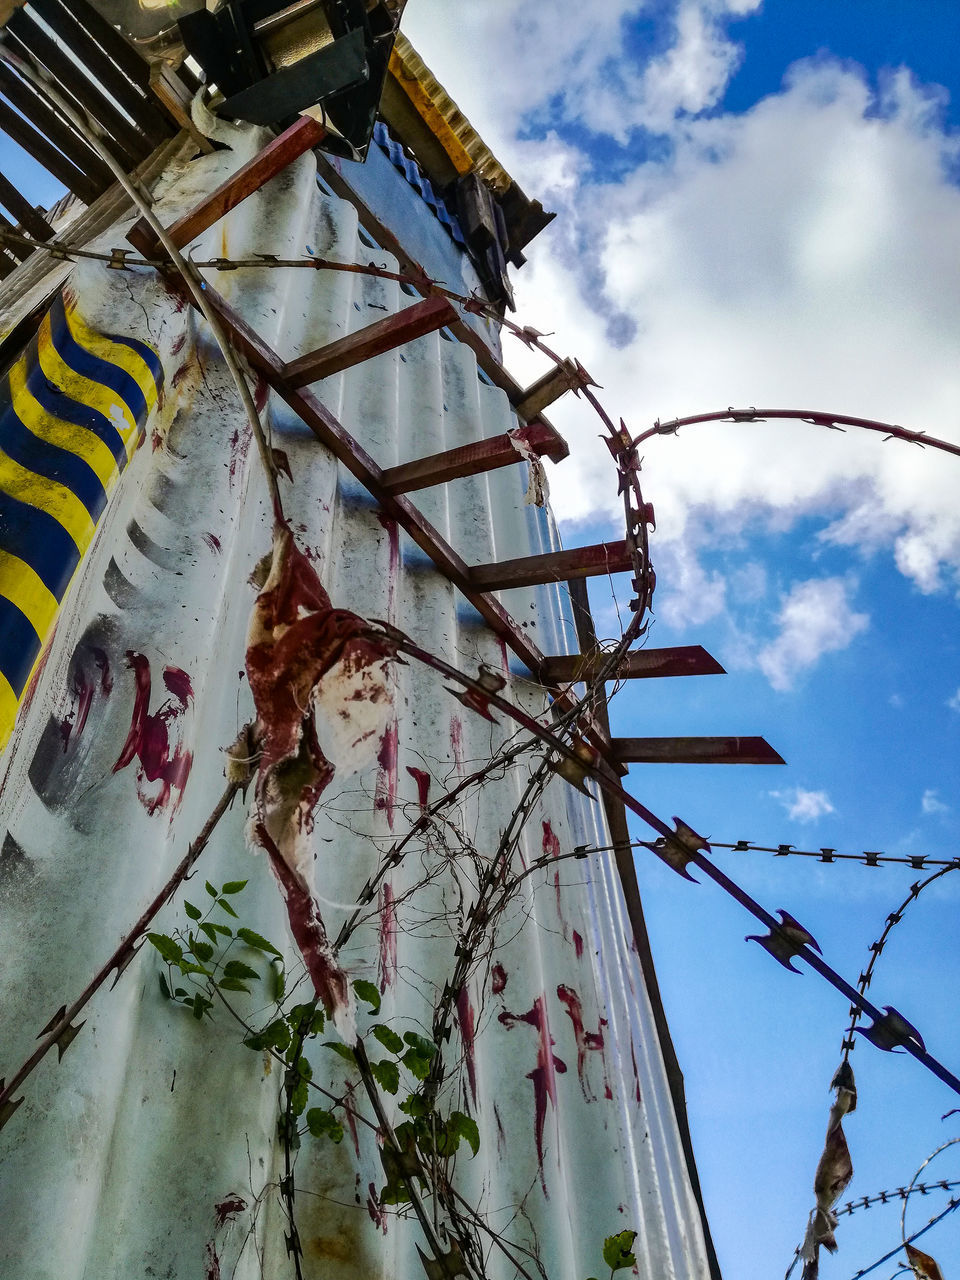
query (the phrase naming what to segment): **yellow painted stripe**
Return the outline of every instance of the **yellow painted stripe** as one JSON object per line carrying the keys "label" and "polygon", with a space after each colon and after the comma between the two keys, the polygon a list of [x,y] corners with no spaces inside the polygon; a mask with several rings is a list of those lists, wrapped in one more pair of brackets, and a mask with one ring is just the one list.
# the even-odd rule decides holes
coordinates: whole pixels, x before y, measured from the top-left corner
{"label": "yellow painted stripe", "polygon": [[0,490],[21,501],[48,513],[68,532],[82,554],[92,538],[95,526],[82,502],[64,485],[28,470],[0,450]]}
{"label": "yellow painted stripe", "polygon": [[98,333],[89,327],[76,308],[76,304],[65,299],[64,306],[69,328],[76,342],[98,357],[121,368],[135,380],[143,393],[148,412],[152,411],[158,399],[156,383],[148,365],[136,351],[122,343],[118,343]]}
{"label": "yellow painted stripe", "polygon": [[76,372],[65,363],[53,345],[49,314],[44,317],[38,335],[39,362],[44,375],[68,397],[100,412],[114,425],[123,440],[129,460],[137,446],[140,430],[135,418],[117,392]]}
{"label": "yellow painted stripe", "polygon": [[17,711],[18,701],[6,677],[0,671],[0,751],[6,746],[13,730]]}
{"label": "yellow painted stripe", "polygon": [[114,455],[101,438],[88,429],[55,417],[40,405],[29,392],[26,383],[28,367],[25,355],[11,368],[9,376],[13,408],[19,419],[35,436],[44,441],[70,452],[84,461],[92,468],[107,492],[119,473]]}
{"label": "yellow painted stripe", "polygon": [[0,594],[17,606],[28,619],[41,641],[44,641],[55,619],[59,606],[56,598],[39,577],[32,567],[16,556],[0,548]]}

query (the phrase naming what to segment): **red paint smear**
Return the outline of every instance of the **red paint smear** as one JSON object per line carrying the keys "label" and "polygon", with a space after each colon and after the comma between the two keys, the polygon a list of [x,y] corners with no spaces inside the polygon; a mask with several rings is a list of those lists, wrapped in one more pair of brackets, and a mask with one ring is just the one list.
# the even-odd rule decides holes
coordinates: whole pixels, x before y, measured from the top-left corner
{"label": "red paint smear", "polygon": [[521,1021],[535,1027],[539,1033],[537,1065],[527,1076],[533,1083],[535,1098],[535,1134],[541,1183],[545,1198],[549,1198],[543,1172],[543,1137],[547,1100],[557,1109],[556,1073],[566,1073],[566,1064],[551,1052],[555,1042],[550,1034],[545,995],[540,995],[527,1013],[518,1016],[503,1010],[498,1018],[501,1024],[510,1027]]}
{"label": "red paint smear", "polygon": [[572,936],[577,958],[582,960],[584,946],[584,942],[582,937],[578,931],[574,930]]}
{"label": "red paint smear", "polygon": [[387,619],[391,624],[395,623],[395,610],[396,588],[398,576],[400,559],[399,548],[399,531],[397,521],[381,513],[378,516],[379,522],[388,534],[389,553],[388,568],[388,592]]}
{"label": "red paint smear", "polygon": [[[171,797],[171,789],[175,787],[182,797],[192,763],[192,753],[182,751],[180,744],[170,759],[168,724],[182,715],[186,703],[176,708],[168,699],[156,713],[150,714],[151,680],[149,660],[143,655],[127,651],[127,667],[134,671],[135,697],[130,730],[119,757],[112,771],[116,773],[137,759],[140,766],[137,773],[139,798],[150,815],[167,805]],[[145,796],[140,784],[144,781],[161,783],[158,793],[153,797]],[[183,676],[176,668],[168,668],[163,675],[171,671]]]}
{"label": "red paint smear", "polygon": [[193,696],[193,691],[191,681],[187,673],[176,667],[166,666],[163,672],[163,680],[166,687],[171,694],[178,699],[185,710],[189,701]]}
{"label": "red paint smear", "polygon": [[387,987],[393,985],[397,972],[397,925],[392,885],[386,881],[380,890],[379,901],[380,925],[380,948],[379,957],[380,979],[380,993],[384,993]]}
{"label": "red paint smear", "polygon": [[186,340],[186,334],[181,334],[173,343],[171,347],[171,354],[176,355],[182,350]]}
{"label": "red paint smear", "polygon": [[234,1218],[247,1207],[244,1199],[238,1195],[233,1195],[215,1205],[215,1224],[217,1230],[221,1229],[225,1224]]}
{"label": "red paint smear", "polygon": [[[589,1101],[595,1100],[595,1096],[589,1091],[584,1074],[586,1055],[589,1050],[604,1051],[604,1038],[601,1029],[606,1023],[601,1019],[596,1033],[587,1032],[584,1027],[582,1005],[579,997],[573,989],[562,984],[557,987],[557,997],[565,1007],[572,1022],[577,1049],[577,1071],[585,1098]],[[613,1097],[605,1078],[605,1093],[608,1098]]]}
{"label": "red paint smear", "polygon": [[501,637],[498,637],[498,642],[501,654],[501,658],[502,670],[504,675],[509,675],[509,661],[508,652],[505,640]]}
{"label": "red paint smear", "polygon": [[[561,852],[561,848],[559,839],[554,832],[549,821],[542,821],[543,834],[542,841],[542,852],[545,857],[558,858]],[[563,937],[567,938],[567,925],[563,915],[562,904],[562,895],[559,869],[554,874],[554,880],[557,914],[562,926]]]}
{"label": "red paint smear", "polygon": [[221,542],[216,536],[209,532],[207,532],[202,535],[205,542],[212,551],[217,554],[220,554],[221,550]]}
{"label": "red paint smear", "polygon": [[258,374],[256,379],[253,396],[255,406],[258,412],[262,412],[266,404],[269,390],[268,384],[262,374]]}
{"label": "red paint smear", "polygon": [[205,1274],[204,1280],[221,1280],[221,1273],[220,1260],[213,1242],[207,1244],[206,1249]]}
{"label": "red paint smear", "polygon": [[389,828],[393,831],[395,806],[397,791],[397,769],[398,725],[395,718],[383,735],[378,756],[379,770],[375,788],[374,806],[377,811],[385,811]]}
{"label": "red paint smear", "polygon": [[638,1104],[642,1102],[638,1070],[635,1055],[634,1044],[631,1040],[631,1056],[632,1066],[635,1082],[635,1097]]}
{"label": "red paint smear", "polygon": [[[360,1148],[358,1132],[355,1113],[353,1107],[345,1101],[344,1106],[344,1112],[357,1158],[359,1159],[360,1155]],[[357,1185],[359,1185],[359,1174],[357,1177]]]}
{"label": "red paint smear", "polygon": [[494,994],[501,994],[507,985],[508,977],[507,973],[502,964],[498,962],[492,966],[492,990]]}
{"label": "red paint smear", "polygon": [[100,673],[100,680],[101,690],[105,695],[109,695],[113,687],[113,680],[110,672],[109,659],[106,651],[98,647],[94,647],[90,649],[95,664]]}
{"label": "red paint smear", "polygon": [[372,1222],[381,1230],[383,1235],[387,1235],[387,1216],[380,1208],[377,1194],[375,1184],[372,1182],[368,1184],[369,1192],[366,1203],[367,1210]]}
{"label": "red paint smear", "polygon": [[463,985],[458,993],[456,1005],[458,1022],[462,1040],[472,1101],[476,1106],[477,1098],[477,1089],[475,1051],[475,1014],[467,988]]}
{"label": "red paint smear", "polygon": [[463,762],[462,723],[458,716],[452,716],[450,722],[450,737],[451,749],[458,772],[463,774]]}
{"label": "red paint smear", "polygon": [[421,810],[425,811],[428,804],[428,798],[431,781],[430,775],[425,771],[412,766],[407,766],[407,772],[414,780],[417,786],[418,792],[418,798]]}

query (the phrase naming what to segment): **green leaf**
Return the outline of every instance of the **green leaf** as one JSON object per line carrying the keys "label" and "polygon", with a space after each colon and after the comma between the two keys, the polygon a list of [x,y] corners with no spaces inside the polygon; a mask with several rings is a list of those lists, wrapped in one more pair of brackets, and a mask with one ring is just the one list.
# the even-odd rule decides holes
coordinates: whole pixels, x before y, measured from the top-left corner
{"label": "green leaf", "polygon": [[420,1055],[426,1057],[429,1061],[436,1053],[436,1047],[433,1042],[413,1032],[405,1032],[403,1038],[404,1042],[410,1046]]}
{"label": "green leaf", "polygon": [[480,1142],[479,1130],[476,1122],[469,1116],[459,1111],[454,1111],[447,1121],[446,1127],[447,1135],[459,1142],[460,1137],[465,1139],[471,1147],[474,1157],[478,1154]]}
{"label": "green leaf", "polygon": [[209,881],[205,881],[205,889],[208,894],[215,899],[218,897],[218,891],[213,887]]}
{"label": "green leaf", "polygon": [[250,989],[246,986],[238,979],[229,976],[225,976],[219,980],[218,985],[221,989],[250,993]]}
{"label": "green leaf", "polygon": [[200,930],[214,943],[218,942],[218,936],[216,927],[213,923],[205,922],[199,925]]}
{"label": "green leaf", "polygon": [[293,1116],[300,1116],[306,1107],[309,1096],[308,1081],[298,1077],[295,1083],[288,1093],[290,1111]]}
{"label": "green leaf", "polygon": [[224,883],[221,892],[224,894],[236,894],[242,891],[248,883],[247,879],[239,881],[232,881]]}
{"label": "green leaf", "polygon": [[166,935],[154,933],[148,933],[147,938],[166,962],[177,964],[182,960],[183,953],[181,948],[173,939]]}
{"label": "green leaf", "polygon": [[224,967],[224,973],[227,977],[252,980],[260,980],[260,975],[256,970],[245,964],[239,961],[228,961]]}
{"label": "green leaf", "polygon": [[324,1013],[312,1003],[305,1003],[293,1007],[288,1015],[288,1021],[293,1031],[304,1035],[317,1034],[324,1028]]}
{"label": "green leaf", "polygon": [[212,924],[212,927],[217,934],[221,934],[227,937],[233,937],[233,932],[231,927],[220,924]]}
{"label": "green leaf", "polygon": [[379,1197],[381,1205],[400,1205],[410,1202],[410,1194],[405,1184],[399,1181],[395,1184],[388,1184],[381,1192]]}
{"label": "green leaf", "polygon": [[201,910],[188,901],[184,901],[184,908],[185,912],[189,918],[195,921],[199,921],[202,917],[202,913]]}
{"label": "green leaf", "polygon": [[400,1035],[388,1027],[382,1024],[376,1024],[372,1029],[372,1035],[390,1052],[397,1055],[403,1053],[404,1043]]}
{"label": "green leaf", "polygon": [[164,998],[168,1000],[171,999],[171,993],[168,985],[163,973],[158,970],[158,976],[160,988]]}
{"label": "green leaf", "polygon": [[275,959],[271,962],[271,993],[273,1000],[279,1004],[284,998],[286,990],[286,982],[285,971],[282,959],[279,960]]}
{"label": "green leaf", "polygon": [[286,1022],[281,1019],[277,1019],[268,1026],[262,1034],[267,1038],[267,1043],[279,1052],[284,1054],[291,1042],[291,1032]]}
{"label": "green leaf", "polygon": [[306,1113],[306,1121],[311,1135],[318,1138],[325,1136],[338,1145],[343,1140],[344,1132],[342,1125],[331,1112],[318,1108],[311,1108]]}
{"label": "green leaf", "polygon": [[196,973],[206,977],[213,977],[212,972],[202,965],[193,963],[186,960],[181,960],[178,964],[178,968],[182,974]]}
{"label": "green leaf", "polygon": [[349,1063],[354,1064],[356,1060],[354,1052],[352,1048],[340,1042],[324,1042],[324,1047],[328,1047]]}
{"label": "green leaf", "polygon": [[242,927],[237,929],[236,936],[249,946],[273,955],[280,957],[281,953],[273,944],[252,929]]}
{"label": "green leaf", "polygon": [[239,918],[237,913],[230,903],[221,897],[217,899],[216,905],[220,907],[230,915],[235,918]]}
{"label": "green leaf", "polygon": [[268,1039],[265,1032],[259,1032],[244,1038],[242,1042],[244,1046],[256,1051],[263,1051],[267,1049],[268,1045]]}
{"label": "green leaf", "polygon": [[370,1063],[371,1073],[384,1090],[392,1095],[396,1094],[399,1088],[399,1067],[395,1062],[388,1060]]}
{"label": "green leaf", "polygon": [[419,1054],[412,1048],[405,1053],[401,1059],[402,1064],[419,1080],[425,1080],[429,1074],[431,1058]]}
{"label": "green leaf", "polygon": [[214,954],[214,947],[208,943],[203,942],[191,939],[192,944],[191,949],[193,953],[200,961],[205,963],[210,961]]}
{"label": "green leaf", "polygon": [[379,990],[375,984],[363,979],[357,979],[352,982],[353,988],[359,998],[370,1005],[374,1014],[379,1012],[381,1005],[381,996]]}
{"label": "green leaf", "polygon": [[424,1099],[418,1094],[411,1094],[403,1101],[398,1104],[401,1111],[415,1118],[420,1118],[428,1115],[428,1107]]}
{"label": "green leaf", "polygon": [[632,1251],[633,1244],[637,1236],[637,1232],[632,1230],[626,1230],[606,1238],[603,1247],[603,1257],[605,1262],[614,1273],[618,1270],[631,1268],[636,1265],[636,1259]]}

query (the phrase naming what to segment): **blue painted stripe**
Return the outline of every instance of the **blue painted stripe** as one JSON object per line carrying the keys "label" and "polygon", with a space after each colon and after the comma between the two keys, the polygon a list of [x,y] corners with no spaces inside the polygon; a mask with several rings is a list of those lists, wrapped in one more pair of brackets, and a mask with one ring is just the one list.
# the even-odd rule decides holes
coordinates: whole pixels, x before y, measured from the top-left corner
{"label": "blue painted stripe", "polygon": [[16,605],[0,595],[0,670],[9,683],[18,699],[26,683],[41,647],[41,640],[27,618]]}
{"label": "blue painted stripe", "polygon": [[34,570],[54,596],[60,601],[80,558],[80,553],[71,536],[53,516],[0,491],[0,546],[25,562]]}
{"label": "blue painted stripe", "polygon": [[0,448],[11,458],[29,471],[64,485],[81,501],[95,524],[106,504],[107,495],[93,468],[77,455],[37,436],[26,427],[13,408],[9,384],[6,378],[0,384]]}
{"label": "blue painted stripe", "polygon": [[164,379],[163,368],[157,355],[148,345],[135,338],[109,333],[102,336],[113,342],[124,345],[136,353],[146,364],[159,392],[163,388]]}
{"label": "blue painted stripe", "polygon": [[27,356],[28,373],[26,384],[28,390],[42,408],[52,416],[77,426],[84,427],[98,436],[111,451],[121,472],[128,462],[126,449],[121,435],[107,417],[96,410],[69,397],[47,379],[40,366],[37,351],[37,341],[35,337],[31,342]]}
{"label": "blue painted stripe", "polygon": [[147,405],[142,391],[134,378],[121,368],[92,354],[76,342],[67,324],[62,297],[58,294],[50,309],[51,333],[55,349],[67,365],[76,372],[111,389],[123,399],[135,420],[142,426],[147,416]]}

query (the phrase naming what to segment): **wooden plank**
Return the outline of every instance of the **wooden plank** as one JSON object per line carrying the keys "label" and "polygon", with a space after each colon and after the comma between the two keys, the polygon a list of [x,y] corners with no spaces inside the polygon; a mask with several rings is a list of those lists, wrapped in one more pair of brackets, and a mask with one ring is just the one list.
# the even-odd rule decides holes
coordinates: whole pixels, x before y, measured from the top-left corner
{"label": "wooden plank", "polygon": [[517,415],[525,421],[529,421],[539,415],[546,408],[568,391],[572,390],[582,385],[582,377],[573,362],[566,362],[562,365],[555,365],[523,392],[522,398],[516,406]]}
{"label": "wooden plank", "polygon": [[596,544],[584,547],[476,566],[470,569],[471,582],[474,586],[486,591],[516,588],[632,570],[633,562],[625,540]]}
{"label": "wooden plank", "polygon": [[431,297],[404,308],[398,312],[300,357],[285,366],[285,378],[293,389],[311,384],[447,326],[457,318],[457,311],[446,298]]}
{"label": "wooden plank", "polygon": [[[615,678],[655,678],[715,674],[725,674],[725,670],[701,645],[656,649],[643,649],[628,653]],[[542,678],[563,682],[588,680],[598,672],[607,656],[602,652],[546,656]]]}
{"label": "wooden plank", "polygon": [[145,158],[151,150],[150,142],[108,98],[94,86],[77,65],[54,40],[50,39],[37,23],[21,9],[7,24],[7,32],[14,37],[16,43],[50,72],[61,91],[84,111],[89,112],[108,133],[107,143],[123,164],[131,168]]}
{"label": "wooden plank", "polygon": [[0,64],[0,89],[8,101],[32,123],[52,143],[80,169],[94,185],[98,195],[114,182],[112,172],[97,153],[56,110],[48,98],[31,83],[21,79],[5,65]]}
{"label": "wooden plank", "polygon": [[612,750],[616,759],[624,763],[751,764],[764,765],[782,765],[786,761],[761,737],[630,737],[612,739]]}
{"label": "wooden plank", "polygon": [[211,154],[215,151],[212,143],[194,125],[190,111],[191,99],[192,95],[178,74],[165,64],[161,64],[151,70],[150,85],[152,91],[160,103],[180,128],[186,130],[203,154]]}
{"label": "wooden plank", "polygon": [[[318,144],[325,134],[323,127],[310,116],[300,116],[296,122],[270,142],[266,147],[204,199],[192,210],[168,228],[168,233],[178,249],[190,243],[232,209],[262,187],[294,160]],[[147,222],[141,218],[133,226],[127,236],[128,241],[147,257],[154,257],[159,251],[160,246]]]}
{"label": "wooden plank", "polygon": [[89,205],[96,199],[101,189],[28,123],[5,103],[0,102],[0,129],[27,152],[64,186]]}
{"label": "wooden plank", "polygon": [[124,37],[86,0],[62,0],[63,4],[91,35],[123,72],[127,78],[142,90],[146,90],[149,79],[150,68],[148,63]]}
{"label": "wooden plank", "polygon": [[39,240],[47,240],[54,234],[52,228],[43,217],[29,202],[7,177],[0,173],[0,204],[17,219],[26,233]]}
{"label": "wooden plank", "polygon": [[[383,484],[393,494],[410,492],[515,464],[522,460],[522,455],[512,441],[511,434],[505,434],[484,439],[453,449],[418,459],[386,470],[383,474]],[[568,455],[569,449],[553,430],[540,423],[534,423],[518,430],[514,436],[523,440],[526,446],[539,456],[558,461]]]}

